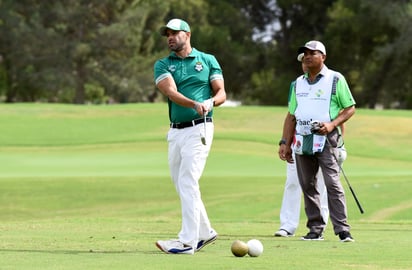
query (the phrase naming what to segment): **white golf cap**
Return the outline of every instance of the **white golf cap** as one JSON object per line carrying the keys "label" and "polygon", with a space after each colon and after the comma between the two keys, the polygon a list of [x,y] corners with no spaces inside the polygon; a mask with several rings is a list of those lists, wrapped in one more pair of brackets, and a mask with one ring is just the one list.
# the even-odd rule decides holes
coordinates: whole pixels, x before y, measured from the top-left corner
{"label": "white golf cap", "polygon": [[181,31],[190,32],[190,28],[189,24],[185,21],[180,19],[171,19],[167,24],[167,25],[161,27],[160,30],[160,34],[164,36],[166,35],[167,29],[170,29],[176,31]]}
{"label": "white golf cap", "polygon": [[307,42],[306,44],[298,49],[298,54],[300,54],[302,53],[307,49],[314,51],[319,51],[323,54],[326,55],[326,51],[325,47],[322,42],[314,40]]}

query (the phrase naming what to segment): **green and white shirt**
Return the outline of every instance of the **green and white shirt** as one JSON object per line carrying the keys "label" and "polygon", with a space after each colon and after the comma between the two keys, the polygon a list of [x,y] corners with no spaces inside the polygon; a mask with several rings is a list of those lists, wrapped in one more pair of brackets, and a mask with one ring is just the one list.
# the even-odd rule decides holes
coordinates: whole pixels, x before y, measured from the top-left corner
{"label": "green and white shirt", "polygon": [[[157,61],[154,66],[154,77],[156,85],[162,80],[167,77],[172,77],[176,84],[178,92],[179,92],[188,98],[200,102],[202,102],[212,97],[213,93],[212,94],[211,82],[214,80],[223,80],[222,70],[214,55],[204,53],[192,48],[192,52],[185,59],[178,56],[173,52],[168,56]],[[169,116],[170,122],[175,123],[191,121],[200,117],[198,113],[192,108],[183,107],[169,100]],[[213,111],[207,115],[212,117]]]}

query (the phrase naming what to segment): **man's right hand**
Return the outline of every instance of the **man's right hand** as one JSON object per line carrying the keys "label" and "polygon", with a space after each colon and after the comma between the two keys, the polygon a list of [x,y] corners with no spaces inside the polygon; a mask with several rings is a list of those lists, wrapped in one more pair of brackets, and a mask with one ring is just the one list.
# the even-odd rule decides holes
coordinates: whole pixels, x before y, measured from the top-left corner
{"label": "man's right hand", "polygon": [[211,98],[206,100],[202,103],[207,107],[207,110],[208,112],[212,111],[214,104],[214,100],[215,99]]}
{"label": "man's right hand", "polygon": [[289,163],[294,163],[294,160],[292,156],[292,151],[290,147],[285,144],[281,144],[279,147],[279,152],[278,150],[279,157],[281,160],[286,161]]}
{"label": "man's right hand", "polygon": [[208,109],[209,109],[207,105],[204,103],[202,103],[196,102],[194,108],[201,117],[202,115],[202,117],[209,112]]}

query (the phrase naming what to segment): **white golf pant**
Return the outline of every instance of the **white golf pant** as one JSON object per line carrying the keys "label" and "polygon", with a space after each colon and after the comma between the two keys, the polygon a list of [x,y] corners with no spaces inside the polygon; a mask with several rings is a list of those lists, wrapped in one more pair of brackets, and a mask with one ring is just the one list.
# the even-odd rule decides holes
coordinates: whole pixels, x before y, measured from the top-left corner
{"label": "white golf pant", "polygon": [[168,159],[171,177],[181,201],[182,222],[181,229],[178,235],[180,241],[195,248],[199,240],[205,240],[211,237],[213,231],[204,205],[201,196],[199,181],[205,167],[208,155],[211,148],[213,138],[214,126],[211,121],[206,124],[206,146],[201,143],[201,134],[204,134],[204,124],[202,123],[195,126],[182,129],[171,128],[168,133]]}
{"label": "white golf pant", "polygon": [[[300,186],[295,163],[291,164],[287,162],[287,167],[286,180],[285,184],[284,191],[280,213],[280,228],[287,231],[292,234],[294,234],[299,224],[302,193],[301,187]],[[326,225],[328,223],[329,211],[328,207],[327,192],[322,173],[320,168],[317,175],[318,180],[317,182],[317,186],[320,196],[321,213]]]}

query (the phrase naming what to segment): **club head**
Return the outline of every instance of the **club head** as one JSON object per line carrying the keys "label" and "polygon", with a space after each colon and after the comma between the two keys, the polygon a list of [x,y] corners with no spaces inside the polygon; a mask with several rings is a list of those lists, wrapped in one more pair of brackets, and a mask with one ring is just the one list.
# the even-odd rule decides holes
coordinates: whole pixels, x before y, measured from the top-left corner
{"label": "club head", "polygon": [[206,138],[202,136],[201,139],[202,144],[205,145],[206,145]]}

